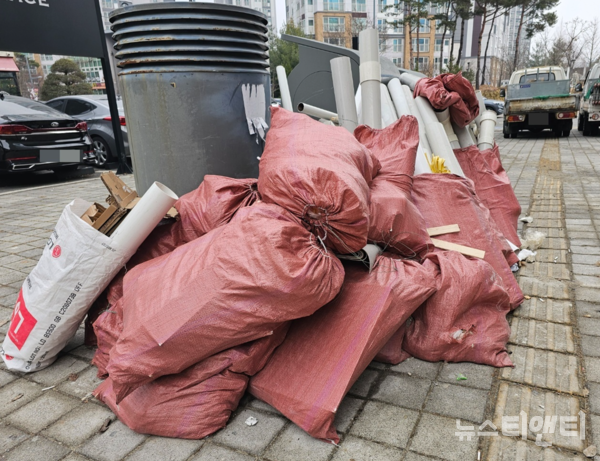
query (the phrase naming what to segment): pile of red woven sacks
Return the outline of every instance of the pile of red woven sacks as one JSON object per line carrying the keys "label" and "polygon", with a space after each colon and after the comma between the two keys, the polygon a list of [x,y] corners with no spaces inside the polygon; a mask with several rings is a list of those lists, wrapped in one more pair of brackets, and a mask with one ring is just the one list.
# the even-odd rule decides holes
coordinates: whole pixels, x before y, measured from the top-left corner
{"label": "pile of red woven sacks", "polygon": [[[468,178],[447,174],[413,175],[419,136],[415,117],[404,117],[381,131],[360,125],[354,133],[315,121],[309,117],[274,107],[258,180],[206,176],[200,187],[175,203],[181,220],[156,229],[96,303],[89,317],[88,339],[99,346],[94,359],[100,377],[107,379],[95,390],[96,397],[108,404],[123,422],[138,432],[174,437],[201,438],[223,427],[246,391],[272,405],[315,438],[338,442],[333,419],[345,394],[373,359],[396,364],[410,355],[426,360],[469,361],[501,367],[512,365],[505,347],[510,333],[506,314],[524,299],[509,268],[513,257],[506,247],[506,231],[491,212],[494,194],[484,195],[491,178],[506,178],[498,155],[469,151],[458,157]],[[458,223],[461,232],[435,237],[486,251],[484,260],[434,248],[427,229]],[[371,270],[364,262],[340,260],[337,256],[357,253],[368,243],[377,244],[382,250]],[[516,218],[509,228],[516,234]]]}

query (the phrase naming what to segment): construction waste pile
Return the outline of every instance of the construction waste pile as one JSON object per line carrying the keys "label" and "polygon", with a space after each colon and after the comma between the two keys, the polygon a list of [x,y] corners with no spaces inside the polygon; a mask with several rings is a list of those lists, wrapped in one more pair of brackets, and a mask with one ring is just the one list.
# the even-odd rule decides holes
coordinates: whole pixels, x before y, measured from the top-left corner
{"label": "construction waste pile", "polygon": [[[127,425],[140,433],[197,440],[224,427],[246,391],[271,405],[316,439],[339,442],[333,419],[344,396],[372,360],[396,364],[411,356],[428,361],[471,362],[499,367],[513,366],[506,348],[510,332],[506,316],[525,299],[512,272],[518,268],[520,241],[516,226],[521,212],[494,141],[495,112],[485,111],[482,100],[462,74],[423,78],[407,73],[381,84],[376,29],[361,32],[361,79],[359,93],[355,95],[348,57],[331,60],[338,113],[332,114],[304,104],[302,113],[292,112],[284,74],[278,69],[284,108],[274,107],[257,180],[206,175],[200,187],[176,200],[166,187],[156,183],[135,205],[110,236],[97,231],[102,210],[88,211],[92,204],[74,202],[64,211],[50,246],[24,285],[2,353],[8,367],[31,371],[49,366],[86,315],[86,342],[98,346],[93,361],[103,381],[93,393]],[[43,322],[27,327],[33,350],[15,326],[24,315],[36,316],[43,303],[62,312],[63,320],[54,321],[57,312],[46,314],[54,328]],[[44,276],[55,282],[52,288],[35,283]],[[163,219],[173,204],[179,215]],[[68,239],[79,233],[77,251]],[[72,275],[60,278],[58,264]],[[136,233],[122,228],[136,223]],[[80,279],[71,274],[77,264]],[[127,246],[118,238],[127,233]],[[67,217],[73,228],[62,226]]]}

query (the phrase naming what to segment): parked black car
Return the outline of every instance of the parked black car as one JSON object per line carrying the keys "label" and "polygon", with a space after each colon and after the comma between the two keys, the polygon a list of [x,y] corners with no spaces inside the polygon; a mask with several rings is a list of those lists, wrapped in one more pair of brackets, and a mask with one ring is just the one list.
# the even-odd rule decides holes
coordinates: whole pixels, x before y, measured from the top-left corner
{"label": "parked black car", "polygon": [[493,100],[485,98],[484,97],[484,101],[486,109],[494,111],[498,115],[499,115],[503,114],[504,110],[504,103],[501,101]]}
{"label": "parked black car", "polygon": [[96,160],[87,130],[87,124],[55,110],[41,103],[22,97],[12,96],[5,92],[0,92],[0,171],[15,172],[42,170],[49,170],[60,171],[77,169],[80,164],[84,163],[95,164]]}
{"label": "parked black car", "polygon": [[[116,161],[116,143],[111,120],[111,115],[106,95],[76,95],[72,96],[65,96],[53,99],[45,103],[50,107],[87,122],[95,153],[98,161],[98,165],[102,166],[109,162]],[[118,100],[119,117],[125,148],[125,154],[129,157],[129,150],[127,130],[122,101]]]}

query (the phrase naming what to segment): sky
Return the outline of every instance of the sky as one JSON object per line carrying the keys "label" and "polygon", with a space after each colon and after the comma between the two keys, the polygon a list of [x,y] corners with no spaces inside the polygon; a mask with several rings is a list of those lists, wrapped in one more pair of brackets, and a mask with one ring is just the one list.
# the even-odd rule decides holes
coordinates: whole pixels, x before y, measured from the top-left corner
{"label": "sky", "polygon": [[[562,0],[556,10],[560,23],[561,20],[566,21],[572,20],[578,17],[580,18],[591,19],[594,17],[600,17],[600,0]],[[285,0],[275,0],[276,6],[277,21],[279,25],[278,29],[285,24],[286,20],[285,13]]]}

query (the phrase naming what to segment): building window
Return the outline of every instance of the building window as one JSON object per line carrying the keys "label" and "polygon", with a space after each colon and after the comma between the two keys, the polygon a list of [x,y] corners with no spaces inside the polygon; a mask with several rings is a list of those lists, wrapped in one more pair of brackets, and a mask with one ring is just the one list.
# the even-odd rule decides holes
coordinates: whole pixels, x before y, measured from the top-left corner
{"label": "building window", "polygon": [[[429,42],[430,42],[429,38],[421,38],[419,39],[412,39],[412,47],[413,51],[417,52],[429,52]],[[417,43],[418,40],[418,45]]]}
{"label": "building window", "polygon": [[393,58],[392,60],[394,64],[398,67],[402,67],[402,58]]}
{"label": "building window", "polygon": [[345,32],[345,17],[335,17],[323,17],[323,28],[324,32]]}
{"label": "building window", "polygon": [[[439,61],[440,63],[439,57],[436,57],[434,60],[434,61],[436,68],[439,67]],[[443,60],[443,64],[446,65],[448,64],[448,58],[444,58]]]}
{"label": "building window", "polygon": [[324,40],[324,42],[329,44],[339,46],[343,46],[345,45],[345,41],[343,38],[331,37],[325,37]]}
{"label": "building window", "polygon": [[414,57],[413,60],[413,68],[417,70],[417,63],[418,65],[418,69],[421,70],[427,70],[429,66],[429,57]]}
{"label": "building window", "polygon": [[313,5],[313,0],[308,0],[308,5],[311,6]]}
{"label": "building window", "polygon": [[435,52],[440,52],[442,47],[442,40],[440,39],[436,39],[435,42]]}
{"label": "building window", "polygon": [[378,11],[380,12],[384,11],[386,5],[386,1],[384,0],[378,0]]}
{"label": "building window", "polygon": [[309,18],[308,23],[309,27],[313,27],[314,25],[314,20],[310,19]]}
{"label": "building window", "polygon": [[392,32],[398,34],[403,34],[404,32],[404,27],[403,23],[398,22],[400,23],[395,24],[393,28],[392,27]]}
{"label": "building window", "polygon": [[419,33],[429,33],[430,31],[430,24],[429,19],[423,18],[421,18],[420,21]]}
{"label": "building window", "polygon": [[393,39],[392,42],[392,46],[393,52],[401,52],[402,50],[402,39]]}
{"label": "building window", "polygon": [[353,0],[352,5],[352,11],[357,12],[366,12],[366,0]]}
{"label": "building window", "polygon": [[327,11],[342,11],[343,9],[343,2],[339,0],[328,0],[324,1],[324,10]]}
{"label": "building window", "polygon": [[445,48],[449,48],[450,46],[450,41],[449,39],[445,39],[444,42],[444,46]]}

